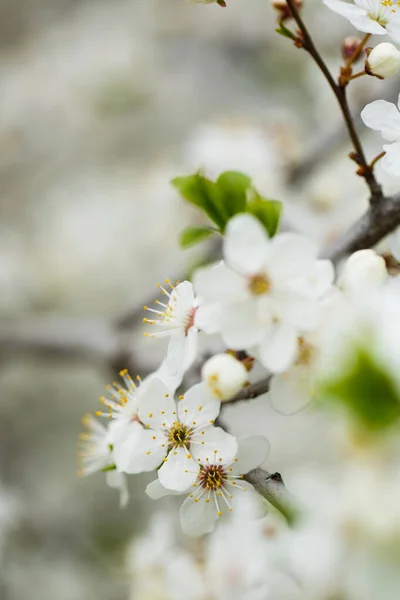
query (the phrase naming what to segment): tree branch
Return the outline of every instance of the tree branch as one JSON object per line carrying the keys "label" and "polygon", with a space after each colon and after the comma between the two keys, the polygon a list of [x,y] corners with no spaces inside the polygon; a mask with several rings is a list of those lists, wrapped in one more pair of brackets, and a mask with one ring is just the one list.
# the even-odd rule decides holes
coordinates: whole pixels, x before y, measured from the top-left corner
{"label": "tree branch", "polygon": [[376,203],[382,200],[383,195],[381,187],[375,178],[373,171],[367,162],[361,142],[355,128],[354,122],[348,104],[346,92],[346,86],[337,84],[331,74],[327,66],[315,45],[301,16],[294,0],[286,0],[289,9],[301,32],[302,36],[301,43],[303,48],[308,52],[320,69],[332,90],[338,102],[351,140],[355,151],[353,158],[359,166],[358,174],[364,178],[370,190],[370,203]]}
{"label": "tree branch", "polygon": [[335,262],[349,254],[358,250],[375,246],[376,244],[400,225],[400,193],[390,197],[384,197],[379,204],[372,204],[365,214],[351,226],[349,230],[332,243],[326,250],[322,252],[322,258],[327,258]]}
{"label": "tree branch", "polygon": [[243,388],[237,395],[232,398],[223,402],[224,405],[231,404],[239,402],[257,398],[259,396],[264,394],[268,392],[272,375],[269,376],[255,383]]}
{"label": "tree branch", "polygon": [[261,468],[257,468],[245,475],[244,479],[253,485],[257,492],[262,496],[285,517],[289,524],[293,524],[301,515],[301,509],[298,503],[292,494],[286,488],[280,473],[271,474]]}

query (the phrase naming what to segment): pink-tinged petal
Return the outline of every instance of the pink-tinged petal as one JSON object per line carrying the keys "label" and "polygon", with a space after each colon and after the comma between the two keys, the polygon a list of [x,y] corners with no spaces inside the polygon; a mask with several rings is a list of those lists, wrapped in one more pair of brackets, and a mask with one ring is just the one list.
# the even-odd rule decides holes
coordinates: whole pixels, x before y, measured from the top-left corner
{"label": "pink-tinged petal", "polygon": [[234,460],[237,453],[238,445],[236,438],[218,427],[214,427],[210,426],[193,434],[192,438],[193,442],[191,446],[191,452],[200,464],[227,464]]}
{"label": "pink-tinged petal", "polygon": [[388,145],[384,145],[383,148],[386,152],[385,156],[381,160],[381,164],[384,169],[390,174],[399,177],[400,175],[400,141]]}
{"label": "pink-tinged petal", "polygon": [[180,518],[183,532],[192,537],[198,537],[210,532],[214,529],[218,516],[213,498],[209,498],[206,491],[202,497],[198,500],[189,496],[182,505],[180,511]]}
{"label": "pink-tinged petal", "polygon": [[191,427],[204,427],[213,424],[219,413],[221,404],[220,402],[211,398],[206,389],[204,382],[191,387],[177,403],[179,420],[184,424]]}
{"label": "pink-tinged petal", "polygon": [[318,253],[318,249],[316,245],[307,238],[301,235],[293,233],[284,233],[273,238],[271,250],[266,269],[272,280],[272,285],[305,275],[309,272]]}
{"label": "pink-tinged petal", "polygon": [[[151,499],[155,500],[160,499],[166,496],[173,495],[180,495],[183,493],[172,490],[170,490],[162,486],[158,478],[156,480],[149,484],[146,489],[146,493]],[[189,489],[184,492],[189,493]]]}
{"label": "pink-tinged petal", "polygon": [[154,378],[144,384],[146,388],[145,392],[140,395],[138,412],[140,420],[148,427],[155,430],[165,429],[176,420],[176,406],[171,392],[161,380]]}
{"label": "pink-tinged petal", "polygon": [[248,293],[246,281],[243,277],[234,271],[227,268],[222,262],[214,266],[198,269],[195,273],[193,279],[197,295],[204,301],[211,302],[230,302],[242,299],[247,297]]}
{"label": "pink-tinged petal", "polygon": [[232,269],[243,275],[250,275],[259,272],[263,265],[269,243],[265,230],[258,219],[248,214],[239,214],[230,220],[227,226],[224,244],[224,257],[227,266]]}
{"label": "pink-tinged petal", "polygon": [[[258,303],[256,299],[252,299],[247,301],[227,306],[221,314],[221,334],[226,345],[231,348],[240,350],[246,348],[256,345],[262,337],[264,332],[263,325],[258,319]],[[268,326],[270,318],[268,314],[265,314],[265,325]]]}
{"label": "pink-tinged petal", "polygon": [[162,462],[166,454],[168,446],[167,439],[163,432],[155,432],[147,430],[143,430],[140,436],[130,436],[122,442],[115,445],[113,452],[116,465],[119,471],[130,474],[134,474],[151,471],[157,468]]}
{"label": "pink-tinged petal", "polygon": [[236,474],[246,474],[251,470],[257,468],[268,456],[270,449],[270,444],[266,438],[262,436],[250,436],[248,437],[238,439],[238,444],[237,461],[232,465],[233,473]]}
{"label": "pink-tinged petal", "polygon": [[199,470],[199,466],[185,448],[177,448],[170,451],[164,463],[158,472],[158,477],[160,482],[163,487],[180,492],[184,492],[196,482]]}
{"label": "pink-tinged petal", "polygon": [[365,107],[361,113],[361,117],[366,126],[376,131],[380,131],[382,136],[385,140],[392,141],[400,140],[400,113],[396,106],[392,103],[382,100],[376,100]]}
{"label": "pink-tinged petal", "polygon": [[285,371],[295,360],[297,351],[297,335],[295,330],[289,325],[282,323],[276,323],[271,329],[270,333],[263,341],[259,349],[260,360],[265,367],[274,373]]}
{"label": "pink-tinged petal", "polygon": [[275,375],[272,379],[270,385],[269,397],[272,405],[278,413],[287,415],[295,413],[304,408],[311,402],[314,393],[313,386],[313,380],[309,367],[302,365],[292,366],[288,371],[281,374]]}

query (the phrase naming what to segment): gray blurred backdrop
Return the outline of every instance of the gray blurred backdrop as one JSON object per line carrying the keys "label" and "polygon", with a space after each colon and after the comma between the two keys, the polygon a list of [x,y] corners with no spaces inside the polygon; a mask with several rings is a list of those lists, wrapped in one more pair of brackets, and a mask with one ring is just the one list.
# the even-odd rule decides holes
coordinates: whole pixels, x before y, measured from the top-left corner
{"label": "gray blurred backdrop", "polygon": [[[153,506],[143,495],[148,476],[130,478],[131,505],[120,512],[116,493],[106,487],[101,473],[85,480],[76,477],[76,447],[83,413],[98,409],[97,399],[119,369],[128,366],[133,374],[144,374],[157,366],[165,347],[142,337],[142,306],[157,294],[157,280],[180,277],[208,252],[207,247],[184,252],[178,248],[178,230],[202,218],[182,203],[168,183],[171,178],[203,167],[211,177],[228,168],[247,171],[265,196],[285,201],[284,227],[303,231],[323,244],[333,238],[365,208],[364,184],[354,175],[335,102],[317,70],[302,52],[274,33],[275,17],[268,0],[228,0],[228,7],[189,5],[183,0],[0,0],[0,600],[117,600],[127,598],[130,581],[123,554],[131,537],[143,531]],[[275,415],[264,396],[251,405],[232,408],[226,416],[235,432],[261,432],[271,439],[272,451],[268,466],[289,476],[299,462],[321,460],[320,448],[326,448],[326,424],[320,415],[305,414],[290,418]],[[308,21],[334,72],[339,64],[339,41],[352,28],[315,0],[305,0]],[[395,92],[380,82],[371,80],[356,84],[351,100],[358,109],[385,89],[386,99]],[[380,150],[376,137],[365,140],[371,156]],[[395,189],[395,182],[386,179],[388,190]]]}

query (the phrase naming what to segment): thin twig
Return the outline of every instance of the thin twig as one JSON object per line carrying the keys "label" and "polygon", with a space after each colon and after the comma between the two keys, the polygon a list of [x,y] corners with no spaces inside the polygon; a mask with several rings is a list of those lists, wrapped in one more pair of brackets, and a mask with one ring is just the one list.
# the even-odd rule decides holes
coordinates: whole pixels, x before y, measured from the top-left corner
{"label": "thin twig", "polygon": [[280,473],[271,474],[261,468],[257,468],[245,475],[244,479],[253,485],[257,492],[261,495],[285,517],[289,524],[293,524],[301,516],[301,509],[299,504],[285,486]]}
{"label": "thin twig", "polygon": [[341,86],[336,83],[327,66],[315,45],[301,17],[294,0],[286,0],[292,15],[302,33],[302,47],[309,53],[320,69],[332,90],[338,102],[344,118],[356,155],[352,156],[359,166],[358,174],[364,178],[370,190],[370,204],[380,202],[383,196],[381,187],[376,180],[374,175],[367,162],[361,142],[356,131],[347,100],[346,90],[346,86]]}
{"label": "thin twig", "polygon": [[231,399],[225,401],[223,405],[231,404],[256,398],[268,392],[272,375],[270,375],[255,383],[243,388],[238,394]]}

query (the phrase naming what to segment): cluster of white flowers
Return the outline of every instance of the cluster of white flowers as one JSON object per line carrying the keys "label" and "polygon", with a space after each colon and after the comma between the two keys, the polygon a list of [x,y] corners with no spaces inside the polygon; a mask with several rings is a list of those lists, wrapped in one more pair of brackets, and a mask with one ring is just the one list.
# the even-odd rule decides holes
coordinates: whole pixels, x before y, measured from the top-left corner
{"label": "cluster of white flowers", "polygon": [[[216,533],[190,551],[177,541],[177,531],[166,516],[157,517],[148,536],[132,548],[131,563],[134,573],[134,597],[163,599],[328,600],[339,597],[348,600],[396,599],[400,582],[396,560],[400,554],[400,487],[398,481],[398,445],[392,434],[400,420],[400,282],[388,272],[384,257],[370,249],[356,251],[335,269],[331,261],[319,259],[319,249],[307,237],[287,232],[275,234],[280,207],[258,195],[247,176],[227,171],[214,182],[199,174],[174,180],[185,199],[202,208],[217,227],[185,231],[185,236],[223,235],[222,260],[196,269],[191,281],[158,284],[163,299],[144,307],[147,339],[169,338],[162,366],[142,381],[121,370],[122,384],[114,382],[101,402],[106,408],[95,415],[109,419],[107,428],[89,414],[83,419],[88,431],[82,435],[81,471],[85,476],[102,470],[109,486],[119,489],[122,506],[128,501],[127,475],[154,471],[154,479],[145,490],[152,500],[181,495],[180,521],[183,532],[194,538],[212,532],[219,521]],[[308,480],[302,471],[298,492],[303,507],[288,517],[281,500],[264,493],[292,523],[293,528],[266,515],[267,502],[251,483],[269,453],[269,441],[260,435],[238,438],[221,427],[220,411],[229,402],[252,398],[253,366],[267,385],[269,401],[278,413],[291,414],[312,404],[331,409],[332,421],[338,422],[343,436],[338,446],[347,453],[342,471],[331,481],[319,476]],[[400,51],[389,42],[368,50],[364,70],[353,77],[351,67],[372,34],[387,35],[400,44],[400,4],[387,0],[324,0],[325,4],[368,35],[356,45],[342,68],[335,93],[361,74],[393,78],[400,70]],[[361,115],[366,125],[381,132],[391,144],[384,146],[383,169],[400,176],[400,96],[399,108],[381,99],[366,106]],[[372,177],[375,160],[367,165],[361,151],[354,157],[360,166],[359,175]],[[392,256],[400,261],[400,229],[388,238]],[[185,384],[194,364],[201,363],[201,380],[190,387]],[[378,564],[396,586],[382,590],[382,580],[374,574]],[[199,348],[213,349],[211,358],[202,360]],[[198,2],[225,6],[224,0],[192,0]],[[279,31],[302,45],[287,28]],[[265,481],[283,482],[264,473]]]}

